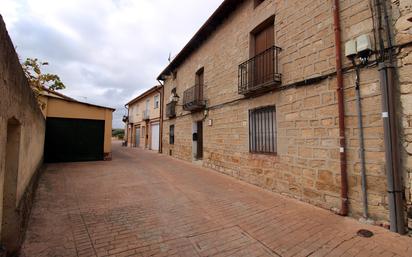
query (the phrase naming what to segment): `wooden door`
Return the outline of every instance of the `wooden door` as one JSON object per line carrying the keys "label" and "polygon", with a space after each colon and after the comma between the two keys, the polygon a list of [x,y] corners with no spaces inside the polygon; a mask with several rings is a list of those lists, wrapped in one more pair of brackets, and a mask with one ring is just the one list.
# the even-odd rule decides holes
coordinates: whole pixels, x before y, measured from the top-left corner
{"label": "wooden door", "polygon": [[254,81],[253,85],[255,86],[263,84],[270,81],[274,73],[274,51],[269,49],[274,46],[274,28],[273,23],[262,30],[255,34],[255,62],[253,63],[254,67]]}
{"label": "wooden door", "polygon": [[199,160],[203,158],[203,121],[198,121],[197,124],[197,151],[196,158]]}

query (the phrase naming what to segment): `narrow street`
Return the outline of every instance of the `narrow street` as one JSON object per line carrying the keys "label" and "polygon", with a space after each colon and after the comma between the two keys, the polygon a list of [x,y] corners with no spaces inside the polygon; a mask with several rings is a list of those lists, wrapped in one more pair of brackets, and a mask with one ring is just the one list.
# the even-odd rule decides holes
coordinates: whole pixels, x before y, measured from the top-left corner
{"label": "narrow street", "polygon": [[[378,227],[363,225],[352,219],[337,216],[329,212],[295,200],[262,190],[213,171],[151,152],[121,147],[117,141],[113,147],[113,162],[73,163],[48,165],[41,179],[21,256],[27,257],[46,256],[62,257],[81,256],[203,256],[360,256],[412,256],[412,238],[403,237]],[[362,238],[355,235],[359,229],[370,229],[375,235],[371,238]]]}

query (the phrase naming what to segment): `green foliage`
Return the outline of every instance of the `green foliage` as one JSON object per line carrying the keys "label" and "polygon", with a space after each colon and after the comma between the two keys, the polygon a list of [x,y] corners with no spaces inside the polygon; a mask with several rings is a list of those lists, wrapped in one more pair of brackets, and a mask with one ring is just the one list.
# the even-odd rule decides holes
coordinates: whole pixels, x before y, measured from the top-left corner
{"label": "green foliage", "polygon": [[112,136],[114,137],[118,137],[116,138],[123,139],[124,137],[124,133],[125,135],[124,129],[113,129],[112,132]]}
{"label": "green foliage", "polygon": [[25,62],[22,63],[22,67],[31,87],[35,94],[38,100],[40,105],[43,106],[39,99],[39,95],[46,90],[52,90],[50,91],[60,90],[65,88],[65,86],[58,75],[48,73],[42,74],[42,67],[49,65],[49,62],[40,62],[37,58],[31,59],[33,58],[27,58]]}

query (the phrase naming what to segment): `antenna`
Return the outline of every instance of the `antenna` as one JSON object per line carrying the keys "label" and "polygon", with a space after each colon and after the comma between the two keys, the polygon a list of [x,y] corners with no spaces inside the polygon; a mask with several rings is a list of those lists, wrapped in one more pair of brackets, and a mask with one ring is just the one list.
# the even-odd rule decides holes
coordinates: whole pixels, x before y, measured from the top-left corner
{"label": "antenna", "polygon": [[172,58],[171,57],[171,53],[170,51],[168,59],[169,63],[170,63]]}

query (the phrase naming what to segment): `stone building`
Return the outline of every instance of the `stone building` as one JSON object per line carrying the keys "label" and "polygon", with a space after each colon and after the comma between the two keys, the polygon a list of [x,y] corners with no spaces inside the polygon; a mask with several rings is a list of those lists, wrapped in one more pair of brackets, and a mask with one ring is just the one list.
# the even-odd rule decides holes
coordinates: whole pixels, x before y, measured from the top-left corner
{"label": "stone building", "polygon": [[[45,120],[32,91],[25,76],[16,53],[1,16],[0,17],[0,195],[1,203],[0,208],[1,218],[0,237],[1,246],[10,254],[18,251],[23,238],[29,215],[36,183],[43,160],[43,150],[45,135]],[[4,254],[1,249],[0,255]]]}
{"label": "stone building", "polygon": [[225,0],[182,50],[162,72],[157,79],[164,81],[163,153],[207,167],[263,188],[290,196],[344,215],[372,220],[377,224],[391,226],[391,230],[402,233],[407,223],[408,207],[411,203],[412,96],[411,59],[411,0],[386,1],[378,0],[343,1],[299,0],[247,0],[243,1]]}
{"label": "stone building", "polygon": [[162,98],[161,100],[162,92],[162,86],[155,86],[132,100],[125,105],[128,110],[128,116],[123,120],[126,121],[125,137],[129,146],[136,147],[158,151],[160,150],[161,126],[161,108]]}

